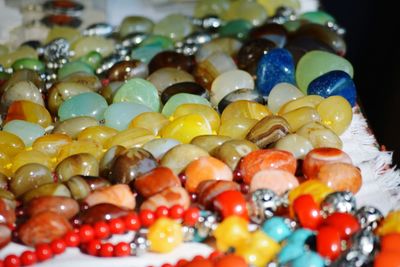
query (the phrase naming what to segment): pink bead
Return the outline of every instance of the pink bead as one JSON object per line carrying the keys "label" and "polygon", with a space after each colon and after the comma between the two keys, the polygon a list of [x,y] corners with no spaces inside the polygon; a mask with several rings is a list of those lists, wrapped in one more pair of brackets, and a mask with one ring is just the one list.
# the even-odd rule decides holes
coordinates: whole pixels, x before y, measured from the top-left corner
{"label": "pink bead", "polygon": [[269,189],[275,192],[276,194],[281,195],[287,191],[296,187],[300,184],[297,179],[293,174],[289,172],[284,170],[276,169],[268,168],[270,169],[265,169],[258,172],[254,175],[251,181],[250,186],[250,191],[253,192],[259,189]]}

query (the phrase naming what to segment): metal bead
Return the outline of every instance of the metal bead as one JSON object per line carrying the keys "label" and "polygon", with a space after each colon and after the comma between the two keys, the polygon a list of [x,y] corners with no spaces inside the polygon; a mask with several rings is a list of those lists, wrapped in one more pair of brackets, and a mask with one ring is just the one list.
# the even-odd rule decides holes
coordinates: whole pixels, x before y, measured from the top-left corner
{"label": "metal bead", "polygon": [[187,56],[191,56],[195,54],[198,50],[199,49],[199,45],[198,44],[190,43],[185,43],[181,44],[178,44],[182,46],[176,48],[176,52],[181,53]]}
{"label": "metal bead", "polygon": [[249,207],[250,211],[250,218],[254,223],[260,224],[267,219],[272,217],[276,211],[283,203],[282,198],[277,195],[272,190],[266,189],[259,189],[252,193],[251,198],[249,202],[250,203]]}
{"label": "metal bead", "polygon": [[346,191],[342,191],[340,192],[334,192],[326,196],[326,197],[321,203],[321,208],[323,212],[327,215],[329,215],[335,212],[348,213],[354,213],[356,209],[356,202],[355,198],[351,192]]}
{"label": "metal bead", "polygon": [[102,36],[106,37],[112,34],[113,30],[113,26],[107,23],[101,22],[103,23],[95,23],[90,25],[83,31],[83,35],[88,36]]}
{"label": "metal bead", "polygon": [[130,56],[128,55],[122,55],[118,53],[115,53],[103,59],[101,65],[96,70],[96,74],[101,74],[107,71],[115,64],[121,61],[126,60],[130,60]]}
{"label": "metal bead", "polygon": [[51,62],[59,62],[66,59],[70,56],[70,45],[68,41],[63,38],[59,38],[54,40],[48,44],[43,48],[43,54],[46,61]]}
{"label": "metal bead", "polygon": [[383,214],[377,209],[375,207],[369,206],[364,206],[357,210],[357,211],[355,215],[359,222],[362,229],[375,230],[377,227],[379,223],[383,218]]}
{"label": "metal bead", "polygon": [[336,23],[331,21],[328,21],[326,24],[327,27],[331,30],[337,33],[337,34],[342,36],[345,35],[346,31],[345,28],[341,27]]}
{"label": "metal bead", "polygon": [[211,15],[203,17],[202,22],[202,23],[201,27],[207,30],[215,31],[216,30],[220,27],[222,26],[222,20],[217,16],[214,15]]}
{"label": "metal bead", "polygon": [[186,242],[190,242],[194,240],[194,235],[195,237],[196,230],[195,228],[190,226],[184,225],[183,227],[182,225],[183,237],[183,241]]}
{"label": "metal bead", "polygon": [[141,229],[137,232],[136,232],[134,237],[130,244],[131,251],[131,255],[138,256],[140,256],[146,253],[148,250],[150,246],[150,243],[147,238],[148,229]]}
{"label": "metal bead", "polygon": [[216,228],[218,224],[217,215],[209,211],[204,210],[200,212],[200,216],[197,223],[196,223],[195,227],[197,230],[197,235],[202,238],[204,239],[211,235],[212,233]]}
{"label": "metal bead", "polygon": [[297,19],[296,18],[296,13],[294,9],[287,7],[282,6],[277,9],[275,15],[267,20],[268,22],[273,23],[282,24],[288,21]]}
{"label": "metal bead", "polygon": [[211,41],[212,37],[213,36],[209,33],[205,32],[194,32],[186,37],[183,41],[183,43],[192,44],[203,44],[208,42]]}
{"label": "metal bead", "polygon": [[123,48],[131,48],[136,46],[143,42],[145,39],[149,37],[149,34],[145,33],[141,33],[140,32],[136,33],[132,33],[123,38],[121,42],[116,45],[116,48],[117,50]]}

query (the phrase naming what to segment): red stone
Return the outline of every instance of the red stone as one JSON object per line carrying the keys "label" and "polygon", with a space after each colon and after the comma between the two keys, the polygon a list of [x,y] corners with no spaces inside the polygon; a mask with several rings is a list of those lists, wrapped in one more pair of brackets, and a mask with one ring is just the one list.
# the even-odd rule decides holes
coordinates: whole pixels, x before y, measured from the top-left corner
{"label": "red stone", "polygon": [[223,218],[234,215],[239,216],[247,220],[248,219],[248,215],[247,204],[246,200],[242,193],[237,191],[225,191],[217,196],[214,200],[213,205],[214,203],[214,208],[218,211],[219,211]]}
{"label": "red stone", "polygon": [[322,218],[318,204],[315,202],[312,196],[308,194],[304,194],[295,199],[293,203],[293,207],[295,214],[297,217],[302,227],[311,229],[315,230],[321,224],[322,220]]}
{"label": "red stone", "polygon": [[353,215],[346,213],[340,213],[336,212],[328,216],[324,221],[324,225],[333,227],[338,230],[340,235],[342,239],[347,239],[350,237],[360,229],[360,226],[358,221]]}
{"label": "red stone", "polygon": [[331,260],[335,260],[340,254],[341,250],[341,240],[339,231],[336,228],[328,226],[324,226],[319,229],[318,228],[317,241],[317,250],[320,255],[327,258]]}

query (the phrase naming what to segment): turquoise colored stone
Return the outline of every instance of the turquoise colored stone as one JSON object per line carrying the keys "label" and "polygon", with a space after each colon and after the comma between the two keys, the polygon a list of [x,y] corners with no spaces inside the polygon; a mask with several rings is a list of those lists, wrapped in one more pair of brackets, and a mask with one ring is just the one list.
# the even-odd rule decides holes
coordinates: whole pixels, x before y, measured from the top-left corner
{"label": "turquoise colored stone", "polygon": [[128,34],[135,33],[151,33],[153,29],[154,23],[149,19],[145,17],[141,16],[130,16],[124,18],[120,26],[119,31],[120,36],[123,37],[127,36]]}
{"label": "turquoise colored stone", "polygon": [[3,130],[3,131],[11,133],[17,135],[24,143],[26,147],[30,147],[35,140],[45,134],[45,129],[39,125],[37,124],[26,121],[20,120],[12,120],[4,125]]}
{"label": "turquoise colored stone", "polygon": [[300,245],[304,245],[304,244],[308,238],[314,234],[311,230],[303,228],[300,228],[296,230],[288,237],[287,242],[288,243],[296,244]]}
{"label": "turquoise colored stone", "polygon": [[236,20],[228,21],[224,26],[220,27],[219,32],[220,36],[223,37],[232,37],[243,40],[247,38],[249,32],[253,26],[251,22],[247,20],[243,19],[238,19]]}
{"label": "turquoise colored stone", "polygon": [[323,11],[309,11],[311,12],[306,12],[300,15],[298,19],[301,19],[306,20],[312,23],[316,23],[319,24],[324,25],[328,22],[335,22],[335,18],[333,17],[329,14]]}
{"label": "turquoise colored stone", "polygon": [[99,52],[95,51],[92,51],[87,54],[79,59],[81,61],[87,64],[93,68],[93,69],[97,69],[100,65],[103,58],[101,54]]}
{"label": "turquoise colored stone", "polygon": [[157,89],[153,84],[141,78],[133,78],[124,83],[116,92],[113,99],[113,103],[124,102],[129,102],[141,104],[146,106],[150,108],[155,112],[159,112],[161,104]]}
{"label": "turquoise colored stone", "polygon": [[104,114],[105,121],[105,125],[121,131],[127,128],[130,122],[137,116],[142,113],[147,112],[152,112],[152,110],[147,106],[135,103],[125,102],[121,102],[119,103],[115,103],[109,106],[106,110]]}
{"label": "turquoise colored stone", "polygon": [[193,27],[192,23],[188,17],[181,14],[172,14],[167,16],[161,20],[154,26],[153,33],[159,35],[166,36],[176,41],[182,40],[184,37],[189,35],[193,31]]}
{"label": "turquoise colored stone", "polygon": [[12,65],[12,67],[14,71],[24,69],[28,69],[36,71],[41,73],[45,71],[45,67],[44,63],[37,59],[31,58],[23,58],[15,61]]}
{"label": "turquoise colored stone", "polygon": [[104,117],[104,113],[108,106],[107,101],[101,95],[91,92],[79,94],[68,99],[61,104],[58,111],[58,115],[61,121],[75,117],[86,116],[92,117],[98,120],[102,120]]}
{"label": "turquoise colored stone", "polygon": [[167,101],[162,110],[162,114],[168,117],[169,117],[173,114],[177,107],[183,104],[202,104],[206,105],[211,106],[211,103],[204,98],[200,96],[191,94],[184,93],[180,93],[173,96]]}
{"label": "turquoise colored stone", "polygon": [[91,74],[93,75],[94,73],[94,71],[92,67],[86,63],[82,61],[71,61],[73,62],[69,62],[62,66],[58,71],[58,79],[60,80],[66,77],[71,74],[75,73],[80,72]]}
{"label": "turquoise colored stone", "polygon": [[279,263],[281,264],[285,264],[299,257],[306,252],[305,251],[304,245],[301,245],[293,243],[287,243],[281,250],[278,255],[277,258]]}
{"label": "turquoise colored stone", "polygon": [[309,85],[311,81],[324,74],[331,71],[336,70],[340,70],[348,73],[350,77],[353,77],[353,67],[349,61],[344,58],[329,52],[315,50],[308,52],[303,56],[300,59],[297,65],[296,72],[296,81],[299,88],[305,93],[306,93]]}
{"label": "turquoise colored stone", "polygon": [[256,87],[259,92],[264,96],[268,96],[273,87],[279,83],[286,83],[295,84],[295,66],[293,58],[290,52],[283,48],[274,48],[266,54],[262,56],[258,64],[257,71]]}
{"label": "turquoise colored stone", "polygon": [[342,96],[347,99],[352,106],[355,106],[356,102],[356,88],[354,83],[350,76],[346,72],[340,71],[331,71],[322,75],[311,82],[308,87],[307,94],[312,95],[319,95],[325,98],[330,97],[328,96],[338,95]]}
{"label": "turquoise colored stone", "polygon": [[314,252],[310,251],[308,251],[292,261],[290,266],[293,267],[324,267],[325,265],[324,259],[318,254]]}
{"label": "turquoise colored stone", "polygon": [[170,50],[174,48],[174,41],[170,38],[164,36],[156,35],[151,35],[142,42],[138,47],[134,48],[131,52],[131,58],[134,59],[140,60],[140,61],[148,63],[155,55],[162,51],[166,50]]}
{"label": "turquoise colored stone", "polygon": [[291,233],[292,232],[291,230],[285,221],[285,218],[275,216],[265,221],[262,226],[262,230],[270,237],[275,240],[275,241],[280,242],[287,238]]}

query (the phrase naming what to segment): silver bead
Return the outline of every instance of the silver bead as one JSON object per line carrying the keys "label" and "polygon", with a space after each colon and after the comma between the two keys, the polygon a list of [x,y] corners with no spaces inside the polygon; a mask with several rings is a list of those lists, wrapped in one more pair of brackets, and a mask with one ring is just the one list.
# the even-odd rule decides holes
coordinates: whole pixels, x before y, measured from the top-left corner
{"label": "silver bead", "polygon": [[121,42],[116,45],[116,49],[118,50],[124,48],[131,48],[136,46],[143,42],[145,39],[149,37],[149,34],[145,33],[141,33],[140,32],[136,33],[132,33],[123,38]]}
{"label": "silver bead", "polygon": [[197,235],[202,238],[204,239],[211,235],[218,225],[217,216],[216,214],[209,211],[204,210],[200,212],[200,216],[197,223],[196,223],[195,227],[197,230]]}
{"label": "silver bead", "polygon": [[129,55],[124,55],[126,56],[116,53],[113,54],[103,59],[101,65],[96,70],[96,74],[99,74],[97,75],[104,73],[110,69],[113,65],[121,61],[130,59]]}
{"label": "silver bead", "polygon": [[183,237],[183,241],[186,242],[190,242],[194,240],[194,235],[195,237],[196,230],[195,228],[190,226],[184,225],[183,227],[182,225]]}
{"label": "silver bead", "polygon": [[283,203],[282,198],[277,195],[272,190],[266,189],[259,189],[251,194],[251,198],[249,202],[250,215],[250,219],[255,223],[260,224],[267,219],[272,217],[276,211]]}
{"label": "silver bead", "polygon": [[354,196],[351,192],[345,191],[341,191],[339,192],[334,192],[326,196],[324,200],[321,203],[321,208],[323,212],[327,215],[329,215],[335,212],[346,213],[354,213],[356,209],[356,201]]}
{"label": "silver bead", "polygon": [[88,36],[102,36],[106,37],[112,34],[113,30],[114,30],[112,25],[102,22],[104,23],[95,23],[90,25],[83,31],[83,35]]}
{"label": "silver bead", "polygon": [[357,210],[357,211],[355,215],[359,222],[362,229],[365,229],[372,230],[376,229],[379,223],[383,218],[383,214],[377,209],[375,207],[369,206],[364,206]]}
{"label": "silver bead", "polygon": [[178,44],[178,47],[175,48],[176,52],[181,53],[185,55],[190,56],[194,55],[198,50],[200,45],[192,43],[191,44],[187,43],[182,43],[184,44]]}
{"label": "silver bead", "polygon": [[68,41],[63,38],[59,38],[52,41],[43,48],[43,55],[46,61],[51,62],[59,62],[66,59],[70,56],[70,45]]}
{"label": "silver bead", "polygon": [[192,24],[194,24],[194,25],[202,28],[209,31],[215,31],[220,27],[222,26],[222,20],[217,16],[213,15],[209,15],[202,18],[191,18]]}
{"label": "silver bead", "polygon": [[195,32],[187,36],[183,41],[183,43],[192,44],[203,44],[208,42],[211,41],[212,37],[213,36],[209,33],[205,32]]}
{"label": "silver bead", "polygon": [[284,6],[277,8],[275,15],[267,20],[268,23],[273,23],[282,24],[288,21],[297,19],[296,18],[296,13],[294,9],[287,7],[282,7]]}
{"label": "silver bead", "polygon": [[130,244],[131,251],[131,255],[138,256],[140,256],[146,253],[148,250],[150,246],[150,243],[147,238],[148,229],[141,229],[137,232],[136,232],[134,237]]}
{"label": "silver bead", "polygon": [[329,20],[326,24],[327,27],[331,30],[335,32],[339,35],[343,36],[346,32],[346,30],[338,25],[337,23],[330,21]]}

